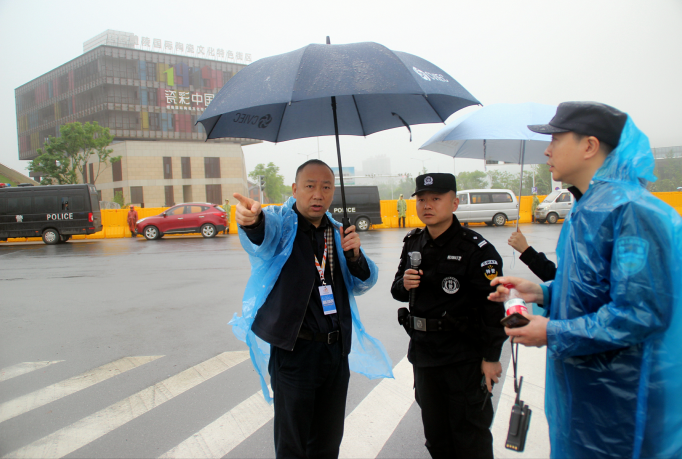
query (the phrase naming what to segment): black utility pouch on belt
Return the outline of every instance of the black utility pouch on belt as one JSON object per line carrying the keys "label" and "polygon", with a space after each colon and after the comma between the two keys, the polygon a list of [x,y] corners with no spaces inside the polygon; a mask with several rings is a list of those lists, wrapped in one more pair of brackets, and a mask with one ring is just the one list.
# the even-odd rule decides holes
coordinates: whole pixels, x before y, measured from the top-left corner
{"label": "black utility pouch on belt", "polygon": [[408,319],[409,315],[409,311],[407,308],[403,307],[398,309],[398,321],[400,325],[404,327],[406,332],[409,334],[409,323]]}

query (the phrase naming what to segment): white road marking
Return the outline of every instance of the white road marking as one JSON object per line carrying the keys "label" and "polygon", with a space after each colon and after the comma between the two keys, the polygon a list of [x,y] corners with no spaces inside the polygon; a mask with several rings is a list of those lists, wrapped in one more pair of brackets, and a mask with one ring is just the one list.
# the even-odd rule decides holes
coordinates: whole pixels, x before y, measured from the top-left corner
{"label": "white road marking", "polygon": [[56,363],[63,362],[63,360],[58,360],[56,361],[23,362],[6,368],[0,369],[0,382],[2,382],[13,378],[48,366]]}
{"label": "white road marking", "polygon": [[225,414],[161,456],[159,458],[219,458],[224,456],[273,418],[274,414],[273,406],[265,401],[260,390]]}
{"label": "white road marking", "polygon": [[2,422],[77,392],[159,358],[163,356],[137,356],[123,358],[88,371],[79,375],[0,404],[0,422]]}
{"label": "white road marking", "polygon": [[236,352],[226,352],[194,366],[143,390],[127,398],[99,411],[11,453],[2,457],[23,458],[59,458],[71,453],[158,406],[231,368],[249,358],[249,351],[238,351]]}
{"label": "white road marking", "polygon": [[379,383],[345,420],[344,437],[340,449],[340,458],[375,458],[381,450],[409,409],[414,401],[412,366],[405,356],[393,369],[395,379],[385,379]]}

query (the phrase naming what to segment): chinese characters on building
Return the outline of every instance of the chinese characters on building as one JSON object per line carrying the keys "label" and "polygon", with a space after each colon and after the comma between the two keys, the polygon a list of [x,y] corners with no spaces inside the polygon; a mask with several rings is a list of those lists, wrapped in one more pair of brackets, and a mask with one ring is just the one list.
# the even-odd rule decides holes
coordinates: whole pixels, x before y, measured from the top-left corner
{"label": "chinese characters on building", "polygon": [[168,109],[199,111],[204,110],[210,103],[213,99],[215,95],[211,93],[192,93],[189,91],[169,90],[165,90],[166,104]]}
{"label": "chinese characters on building", "polygon": [[153,51],[166,52],[171,52],[188,56],[203,57],[219,60],[234,61],[248,63],[252,63],[252,57],[250,53],[245,53],[238,51],[227,50],[220,48],[208,47],[186,43],[176,42],[147,37],[141,37],[135,36],[134,41],[135,46],[140,49],[145,48]]}

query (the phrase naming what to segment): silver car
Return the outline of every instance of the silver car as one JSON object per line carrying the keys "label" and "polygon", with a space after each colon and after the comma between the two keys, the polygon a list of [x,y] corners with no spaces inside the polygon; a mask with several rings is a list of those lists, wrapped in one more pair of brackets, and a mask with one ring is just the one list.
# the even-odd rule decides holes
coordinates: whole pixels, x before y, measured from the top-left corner
{"label": "silver car", "polygon": [[574,196],[566,189],[560,189],[552,192],[539,204],[534,213],[535,220],[541,223],[547,222],[554,225],[560,219],[564,219],[570,212],[574,204]]}
{"label": "silver car", "polygon": [[461,223],[485,223],[489,226],[502,226],[508,221],[519,219],[519,206],[517,198],[511,190],[505,189],[473,189],[460,191],[456,194],[460,201],[459,206],[455,214]]}

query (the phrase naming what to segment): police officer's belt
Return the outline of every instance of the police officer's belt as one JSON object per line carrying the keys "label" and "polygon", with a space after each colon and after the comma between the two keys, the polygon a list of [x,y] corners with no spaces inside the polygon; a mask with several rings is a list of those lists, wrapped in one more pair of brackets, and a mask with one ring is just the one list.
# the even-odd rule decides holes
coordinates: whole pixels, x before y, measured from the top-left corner
{"label": "police officer's belt", "polygon": [[434,331],[452,331],[454,327],[451,321],[448,320],[444,317],[440,319],[427,319],[409,315],[407,318],[407,325],[410,329],[427,332]]}
{"label": "police officer's belt", "polygon": [[313,341],[322,342],[328,344],[333,344],[339,340],[340,334],[339,330],[334,331],[330,333],[315,333],[309,330],[301,329],[298,334],[298,338],[306,340]]}

